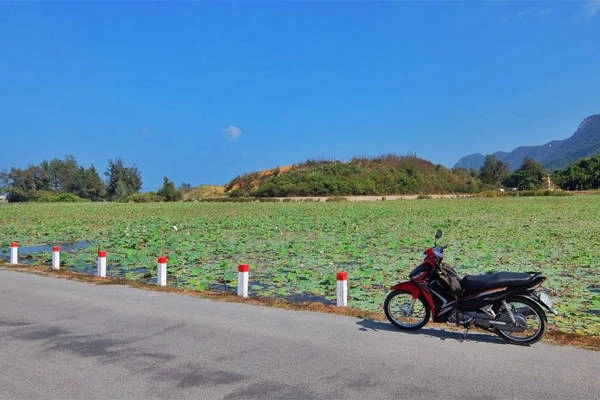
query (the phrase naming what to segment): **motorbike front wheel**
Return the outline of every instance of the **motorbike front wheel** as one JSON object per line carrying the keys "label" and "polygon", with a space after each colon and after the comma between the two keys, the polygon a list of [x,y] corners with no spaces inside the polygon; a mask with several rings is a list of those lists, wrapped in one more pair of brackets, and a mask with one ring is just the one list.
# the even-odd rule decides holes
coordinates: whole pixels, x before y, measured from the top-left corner
{"label": "motorbike front wheel", "polygon": [[423,327],[429,320],[431,312],[426,302],[420,297],[415,299],[409,292],[398,290],[394,290],[388,294],[384,302],[384,312],[389,321],[397,328],[403,330],[417,330]]}
{"label": "motorbike front wheel", "polygon": [[[507,299],[508,308],[518,324],[522,326],[522,330],[514,331],[495,329],[496,333],[504,340],[509,343],[520,345],[529,345],[538,341],[543,337],[546,327],[546,320],[544,312],[538,304],[527,298],[523,297]],[[503,306],[499,306],[500,318],[508,320],[508,310]]]}

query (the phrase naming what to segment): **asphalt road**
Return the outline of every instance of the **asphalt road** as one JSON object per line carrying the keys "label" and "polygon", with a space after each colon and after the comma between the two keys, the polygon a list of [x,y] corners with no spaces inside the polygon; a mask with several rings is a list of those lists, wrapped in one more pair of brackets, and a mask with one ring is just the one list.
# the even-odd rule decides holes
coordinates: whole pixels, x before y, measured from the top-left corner
{"label": "asphalt road", "polygon": [[493,336],[472,333],[464,343],[458,333],[426,328],[415,334],[397,332],[389,324],[327,314],[294,311],[201,299],[184,295],[136,289],[124,286],[90,284],[0,269],[0,398],[5,399],[163,399],[497,399],[598,399],[600,395],[600,353],[576,348],[555,346],[539,343],[531,347],[508,346]]}

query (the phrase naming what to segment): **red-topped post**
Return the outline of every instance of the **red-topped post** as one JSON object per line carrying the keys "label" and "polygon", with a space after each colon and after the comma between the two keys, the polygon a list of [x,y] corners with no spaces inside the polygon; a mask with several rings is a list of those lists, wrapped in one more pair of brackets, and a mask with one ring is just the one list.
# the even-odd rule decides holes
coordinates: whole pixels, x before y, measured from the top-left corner
{"label": "red-topped post", "polygon": [[348,291],[347,286],[347,272],[341,271],[342,272],[337,272],[336,276],[337,284],[337,307],[347,307],[347,295]]}
{"label": "red-topped post", "polygon": [[238,267],[238,276],[237,295],[240,297],[247,298],[248,296],[249,269],[249,264],[239,264]]}
{"label": "red-topped post", "polygon": [[161,257],[158,257],[157,272],[157,285],[162,286],[166,286],[167,282],[167,258],[163,256],[159,256]]}
{"label": "red-topped post", "polygon": [[98,260],[97,265],[98,267],[97,276],[102,277],[106,277],[106,251],[100,250],[98,252]]}
{"label": "red-topped post", "polygon": [[10,251],[10,264],[18,264],[18,245],[16,242],[12,242],[11,244]]}
{"label": "red-topped post", "polygon": [[52,269],[55,270],[59,270],[60,268],[60,247],[58,246],[54,246],[52,250]]}

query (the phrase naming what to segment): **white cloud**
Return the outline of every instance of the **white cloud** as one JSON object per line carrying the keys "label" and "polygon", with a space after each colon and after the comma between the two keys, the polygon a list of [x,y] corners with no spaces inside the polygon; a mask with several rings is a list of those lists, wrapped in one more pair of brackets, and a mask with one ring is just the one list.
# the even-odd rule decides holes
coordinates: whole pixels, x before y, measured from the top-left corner
{"label": "white cloud", "polygon": [[590,18],[594,17],[600,10],[600,0],[588,0],[583,7],[583,13],[585,17],[589,19]]}
{"label": "white cloud", "polygon": [[235,140],[239,139],[242,133],[242,131],[239,127],[231,125],[230,126],[222,130],[223,134],[229,139],[231,140]]}
{"label": "white cloud", "polygon": [[524,22],[532,21],[545,21],[549,20],[552,16],[555,11],[551,8],[533,9],[529,8],[525,9],[519,11],[516,15],[517,20]]}

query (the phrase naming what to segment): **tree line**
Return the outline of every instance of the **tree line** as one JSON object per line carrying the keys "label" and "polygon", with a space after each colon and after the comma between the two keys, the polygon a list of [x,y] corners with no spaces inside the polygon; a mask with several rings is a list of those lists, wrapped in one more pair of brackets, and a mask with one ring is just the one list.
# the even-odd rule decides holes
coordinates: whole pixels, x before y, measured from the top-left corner
{"label": "tree line", "polygon": [[479,172],[479,178],[484,186],[491,187],[505,187],[520,190],[530,190],[549,189],[555,187],[565,190],[581,190],[600,189],[600,155],[590,158],[584,158],[571,164],[564,168],[553,171],[549,171],[530,157],[525,159],[519,169],[513,172],[510,171],[507,165],[492,155],[488,155]]}
{"label": "tree line", "polygon": [[[269,172],[257,172],[237,177],[224,187],[229,197],[347,196],[354,195],[428,194],[443,193],[476,193],[503,188],[515,190],[542,190],[552,188],[567,190],[579,190],[600,189],[600,156],[582,159],[559,170],[549,171],[531,158],[526,158],[518,169],[511,172],[507,165],[492,155],[487,156],[483,165],[479,170],[449,169],[418,158],[414,155],[405,156],[387,155],[374,158],[356,158],[348,162],[310,160],[283,173],[278,168]],[[142,187],[142,174],[136,166],[129,166],[120,158],[108,160],[104,181],[93,164],[88,168],[81,167],[73,156],[66,156],[64,160],[55,159],[21,169],[15,167],[0,173],[0,194],[6,194],[9,202],[38,201],[121,201],[140,202],[181,201],[185,189],[191,189],[191,185],[184,183],[179,189],[167,177],[163,177],[163,186],[156,192],[139,193]]]}
{"label": "tree line", "polygon": [[563,189],[568,190],[581,190],[600,189],[600,155],[594,156],[596,157],[582,159],[569,165],[565,168],[557,171],[553,174],[553,178],[558,185]]}
{"label": "tree line", "polygon": [[64,160],[56,159],[49,161],[44,160],[38,165],[31,165],[24,169],[12,167],[9,171],[0,172],[0,193],[6,193],[8,201],[13,202],[40,201],[77,201],[81,200],[98,201],[176,201],[182,198],[181,191],[176,189],[173,183],[165,177],[162,188],[156,193],[139,193],[142,187],[142,174],[136,166],[129,166],[120,158],[108,160],[108,166],[104,173],[106,180],[101,179],[100,175],[93,164],[88,168],[79,165],[73,156],[67,155]]}

